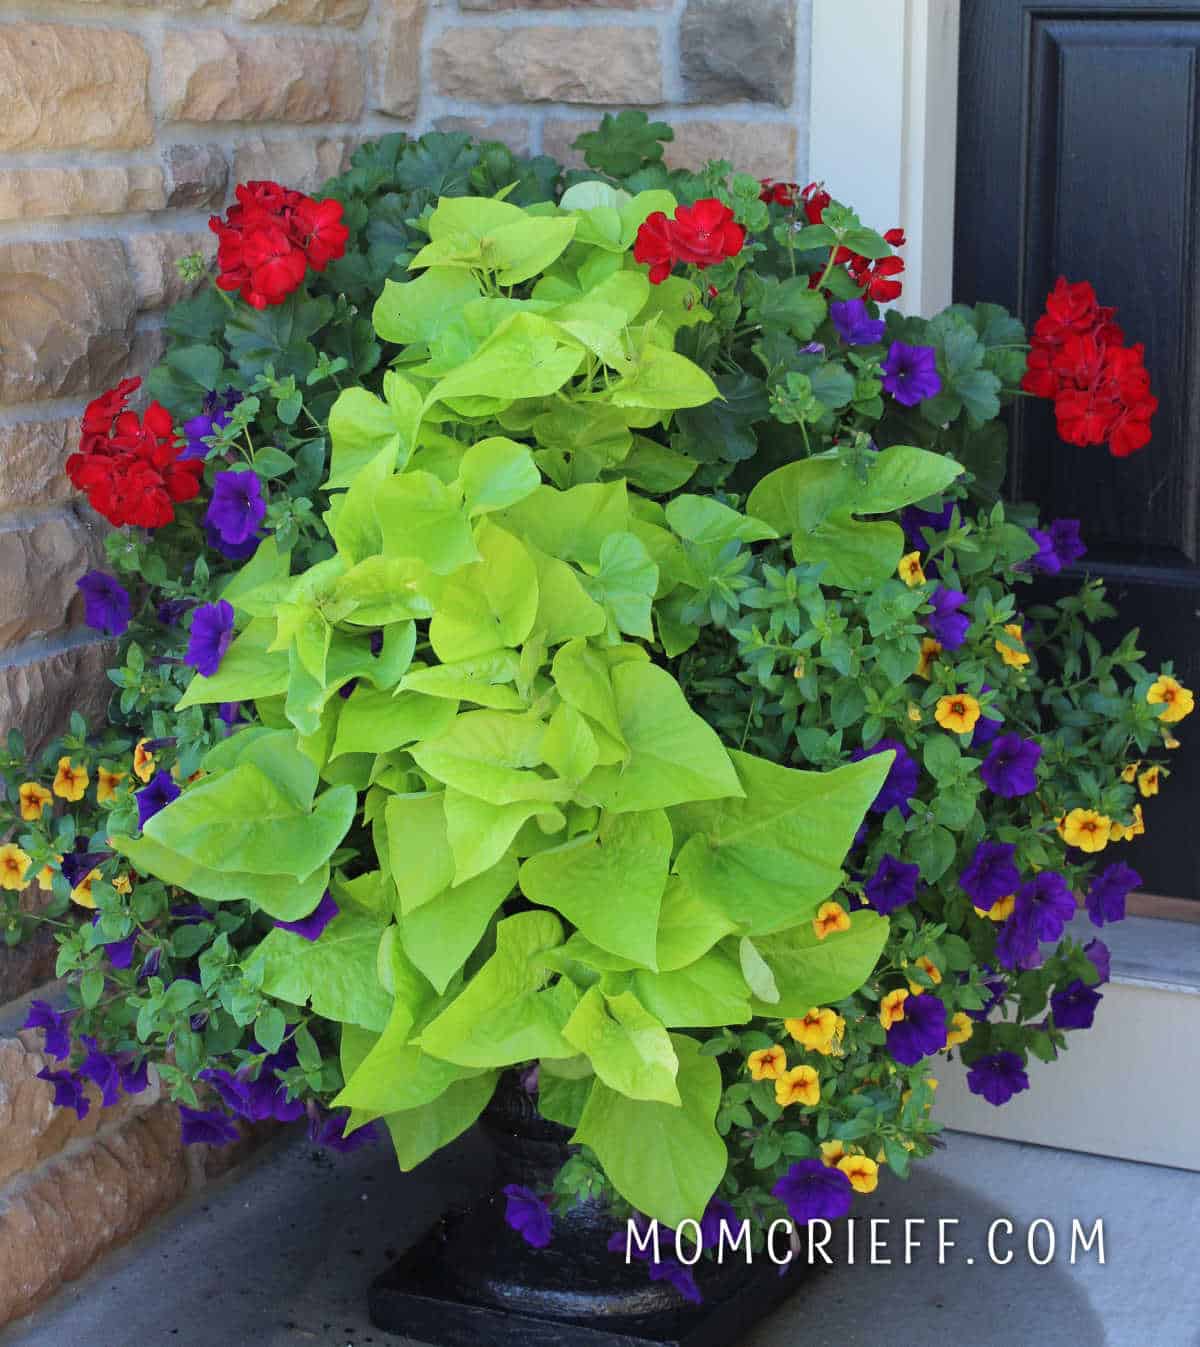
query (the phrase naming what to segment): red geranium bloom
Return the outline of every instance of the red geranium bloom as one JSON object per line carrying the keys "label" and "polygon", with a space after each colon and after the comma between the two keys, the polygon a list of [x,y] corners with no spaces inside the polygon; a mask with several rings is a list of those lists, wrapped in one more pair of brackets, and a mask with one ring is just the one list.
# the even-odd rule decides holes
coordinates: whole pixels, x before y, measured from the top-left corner
{"label": "red geranium bloom", "polygon": [[141,379],[134,377],[121,380],[118,385],[92,400],[85,409],[82,419],[81,446],[86,450],[90,442],[101,440],[108,435],[115,420],[124,410],[129,397],[140,387]]}
{"label": "red geranium bloom", "polygon": [[905,246],[907,241],[903,227],[895,227],[885,232],[883,237],[886,242],[893,247],[900,247]]}
{"label": "red geranium bloom", "polygon": [[905,263],[900,257],[891,256],[872,261],[859,257],[857,266],[852,262],[850,269],[852,276],[859,285],[866,287],[866,297],[878,303],[886,303],[898,298],[902,292],[902,284],[892,278],[905,270]]}
{"label": "red geranium bloom", "polygon": [[647,217],[639,227],[635,240],[633,252],[635,260],[641,264],[649,266],[649,279],[652,284],[661,284],[669,275],[676,260],[670,221],[663,211],[656,211]]}
{"label": "red geranium bloom", "polygon": [[767,204],[776,204],[788,210],[795,205],[795,198],[800,189],[796,183],[779,181],[779,183],[768,178],[760,179],[761,188],[760,200]]}
{"label": "red geranium bloom", "polygon": [[[115,526],[132,525],[148,528],[160,527],[174,520],[174,504],[197,496],[203,471],[203,460],[178,460],[183,446],[176,438],[170,414],[159,403],[151,403],[142,417],[124,407],[124,402],[140,381],[127,379],[88,407],[92,422],[82,431],[80,451],[69,456],[65,472],[76,489],[86,492],[90,505]],[[103,434],[98,428],[100,423],[111,416],[110,425]]]}
{"label": "red geranium bloom", "polygon": [[803,189],[801,194],[807,219],[810,224],[821,224],[824,210],[831,202],[832,198],[828,192],[815,182],[810,182]]}
{"label": "red geranium bloom", "polygon": [[691,207],[677,206],[671,232],[677,259],[703,268],[717,264],[737,254],[742,248],[745,237],[745,229],[734,221],[733,212],[716,198],[709,198],[698,201]]}
{"label": "red geranium bloom", "polygon": [[318,202],[301,193],[268,181],[253,181],[236,187],[237,202],[221,217],[211,217],[209,226],[218,237],[218,286],[227,291],[239,291],[246,302],[259,309],[280,304],[301,285],[309,266],[318,271],[343,255],[350,231],[342,221],[342,203],[330,199]]}

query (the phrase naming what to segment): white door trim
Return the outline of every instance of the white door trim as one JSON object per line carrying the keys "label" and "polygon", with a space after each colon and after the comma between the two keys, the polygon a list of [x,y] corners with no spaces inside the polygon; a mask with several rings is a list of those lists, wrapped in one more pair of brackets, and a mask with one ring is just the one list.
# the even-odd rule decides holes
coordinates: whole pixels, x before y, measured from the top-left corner
{"label": "white door trim", "polygon": [[881,231],[900,224],[907,232],[905,288],[897,307],[906,312],[931,315],[951,302],[960,0],[813,0],[812,23],[809,177],[824,181],[834,197],[854,207],[865,224]]}

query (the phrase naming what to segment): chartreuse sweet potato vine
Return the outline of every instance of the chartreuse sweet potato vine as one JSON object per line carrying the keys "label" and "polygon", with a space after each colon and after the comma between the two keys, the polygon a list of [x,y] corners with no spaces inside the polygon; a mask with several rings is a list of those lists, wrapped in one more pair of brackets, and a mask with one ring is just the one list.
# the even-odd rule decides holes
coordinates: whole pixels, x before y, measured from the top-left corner
{"label": "chartreuse sweet potato vine", "polygon": [[842,880],[841,862],[892,761],[888,752],[825,773],[795,770],[726,748],[687,702],[668,663],[696,640],[688,609],[723,547],[791,534],[798,557],[850,570],[891,572],[901,549],[897,525],[859,521],[939,492],[960,470],[949,458],[895,446],[855,470],[840,459],[806,459],[762,480],[746,514],[716,499],[678,493],[696,464],[645,433],[719,396],[710,376],[674,348],[679,329],[711,320],[691,282],[676,276],[652,288],[629,252],[641,220],[676,203],[666,192],[625,193],[587,182],[552,204],[522,209],[498,199],[442,199],[426,220],[430,241],[411,262],[417,280],[387,284],[373,314],[378,337],[401,348],[378,396],[358,387],[343,391],[330,412],[330,556],[293,575],[290,554],[269,537],[224,590],[239,630],[216,674],[194,679],[180,706],[254,700],[261,720],[208,752],[201,777],[135,835],[111,839],[139,870],[215,903],[243,898],[277,921],[303,919],[330,889],[339,913],[315,941],[275,927],[247,957],[263,992],[340,1023],[344,1087],[335,1103],[353,1108],[353,1125],[384,1118],[403,1168],[411,1168],[473,1123],[506,1066],[540,1062],[540,1112],[570,1123],[628,1203],[669,1223],[699,1217],[727,1169],[726,1145],[714,1125],[723,1087],[718,1064],[691,1031],[795,1015],[848,996],[868,978],[886,941],[888,919],[863,909],[831,935],[813,918]]}

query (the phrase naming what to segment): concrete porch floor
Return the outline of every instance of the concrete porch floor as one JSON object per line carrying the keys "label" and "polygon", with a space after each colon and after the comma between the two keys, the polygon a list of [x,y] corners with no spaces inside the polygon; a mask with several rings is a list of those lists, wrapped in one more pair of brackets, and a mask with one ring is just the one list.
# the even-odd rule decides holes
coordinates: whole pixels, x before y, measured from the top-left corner
{"label": "concrete porch floor", "polygon": [[[739,1347],[1107,1347],[1197,1347],[1200,1342],[1200,1174],[949,1132],[946,1147],[907,1184],[892,1182],[856,1205],[856,1214],[890,1220],[882,1230],[893,1266],[847,1266],[843,1248],[837,1265],[808,1279],[782,1308],[747,1335]],[[428,1226],[449,1196],[478,1189],[487,1165],[482,1147],[470,1137],[413,1175],[400,1175],[384,1147],[334,1159],[316,1155],[301,1137],[287,1137],[268,1151],[241,1180],[184,1206],[29,1318],[0,1333],[0,1347],[412,1347],[408,1340],[381,1334],[367,1321],[364,1292],[368,1281]],[[1058,1256],[1045,1267],[1032,1266],[1025,1254],[1025,1230],[1038,1217],[1052,1222],[1058,1237]],[[1094,1249],[1069,1265],[1072,1218],[1088,1230],[1103,1217],[1107,1264],[1098,1266]],[[997,1219],[1010,1218],[1016,1233],[996,1241],[1016,1255],[1007,1267],[987,1261],[986,1230]],[[904,1219],[926,1218],[912,1265],[903,1264]],[[945,1267],[937,1264],[937,1219],[958,1219]]]}

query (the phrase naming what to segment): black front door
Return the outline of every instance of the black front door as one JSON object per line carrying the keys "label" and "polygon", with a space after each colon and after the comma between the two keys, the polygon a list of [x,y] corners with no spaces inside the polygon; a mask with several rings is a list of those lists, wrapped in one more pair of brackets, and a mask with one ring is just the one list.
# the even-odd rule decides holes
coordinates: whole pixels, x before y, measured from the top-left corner
{"label": "black front door", "polygon": [[[1046,517],[1079,517],[1091,553],[1080,569],[1102,577],[1121,613],[1120,630],[1138,625],[1149,668],[1173,657],[1178,678],[1200,689],[1200,233],[1200,78],[1200,3],[1175,0],[964,0],[962,14],[954,293],[962,302],[1000,301],[1031,325],[1058,275],[1093,281],[1102,304],[1115,305],[1128,342],[1142,341],[1158,407],[1150,445],[1129,459],[1115,460],[1104,447],[1076,448],[1059,441],[1048,403],[1022,398],[1011,414],[1010,498],[1036,500]],[[1172,775],[1162,794],[1146,804],[1147,836],[1130,856],[1148,892],[1200,899],[1200,713],[1182,726],[1184,747],[1171,756]]]}

